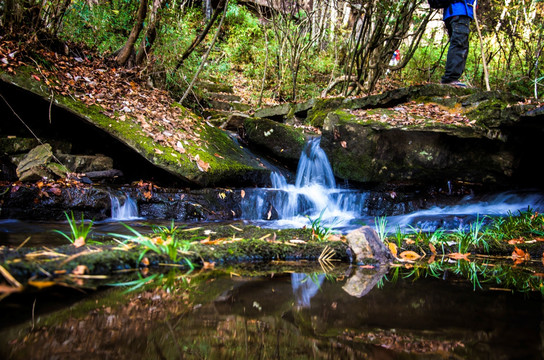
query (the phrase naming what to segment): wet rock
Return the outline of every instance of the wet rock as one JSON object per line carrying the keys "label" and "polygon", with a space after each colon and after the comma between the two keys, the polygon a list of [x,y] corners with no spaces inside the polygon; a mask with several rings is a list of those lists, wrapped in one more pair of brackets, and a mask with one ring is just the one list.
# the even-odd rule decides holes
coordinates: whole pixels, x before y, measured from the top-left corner
{"label": "wet rock", "polygon": [[505,186],[523,178],[519,165],[521,160],[529,154],[524,148],[530,145],[520,140],[514,142],[513,138],[497,136],[490,138],[488,129],[477,126],[448,126],[444,124],[430,124],[423,126],[392,125],[363,119],[343,111],[337,111],[328,113],[323,129],[322,147],[326,151],[336,176],[361,183],[418,185],[441,184],[448,180],[467,182],[492,186]]}
{"label": "wet rock", "polygon": [[269,156],[296,164],[304,147],[305,137],[303,133],[293,128],[269,119],[253,118],[245,119],[244,126],[247,139],[249,145],[255,148],[263,151]]}
{"label": "wet rock", "polygon": [[368,226],[364,226],[347,234],[346,237],[348,244],[354,254],[356,263],[359,264],[378,263],[383,264],[394,260],[390,252],[378,236],[375,230]]}
{"label": "wet rock", "polygon": [[279,219],[279,215],[277,211],[273,205],[269,203],[267,207],[265,212],[261,215],[261,219],[266,220],[277,220]]}

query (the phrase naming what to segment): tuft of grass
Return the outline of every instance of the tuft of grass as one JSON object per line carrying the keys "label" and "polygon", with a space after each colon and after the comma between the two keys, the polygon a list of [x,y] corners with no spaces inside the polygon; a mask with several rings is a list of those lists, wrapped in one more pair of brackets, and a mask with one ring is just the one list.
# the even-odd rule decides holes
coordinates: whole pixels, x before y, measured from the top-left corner
{"label": "tuft of grass", "polygon": [[375,222],[376,231],[379,237],[382,242],[386,242],[385,241],[387,237],[386,224],[387,226],[387,219],[386,216],[385,216],[374,218]]}
{"label": "tuft of grass", "polygon": [[87,238],[91,230],[94,223],[93,220],[89,220],[86,224],[83,212],[81,215],[81,220],[78,225],[73,213],[72,211],[70,216],[65,212],[64,212],[70,227],[72,233],[67,234],[59,230],[52,230],[55,232],[60,234],[70,241],[72,244],[77,243],[83,243],[83,244],[87,242]]}
{"label": "tuft of grass", "polygon": [[312,230],[312,238],[315,238],[319,242],[327,241],[330,235],[334,234],[335,232],[331,226],[325,226],[323,223],[323,215],[326,209],[325,207],[321,212],[318,218],[313,220],[308,216],[307,216],[310,221]]}
{"label": "tuft of grass", "polygon": [[[152,251],[160,255],[166,255],[173,263],[185,262],[193,270],[194,266],[190,260],[185,256],[189,254],[190,242],[179,237],[177,226],[175,228],[172,221],[172,228],[167,228],[155,227],[154,232],[155,236],[151,237],[143,235],[131,227],[124,223],[121,224],[135,235],[111,234],[114,236],[124,239],[124,243],[135,243],[139,245],[143,248],[138,259],[138,263],[142,263],[141,262],[147,252]],[[161,232],[162,228],[165,232]]]}

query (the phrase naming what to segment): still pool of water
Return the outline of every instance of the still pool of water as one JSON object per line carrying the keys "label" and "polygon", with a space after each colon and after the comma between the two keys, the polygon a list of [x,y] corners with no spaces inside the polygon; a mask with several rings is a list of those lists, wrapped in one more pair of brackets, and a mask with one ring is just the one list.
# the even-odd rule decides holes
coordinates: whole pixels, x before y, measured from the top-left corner
{"label": "still pool of water", "polygon": [[[30,295],[13,295],[0,301],[0,311],[12,314],[0,321],[0,357],[18,359],[346,359],[539,359],[543,357],[544,324],[541,293],[523,293],[507,291],[494,284],[474,288],[473,284],[451,274],[438,277],[407,278],[400,276],[393,282],[395,270],[338,267],[326,274],[318,269],[306,273],[297,271],[296,265],[287,272],[265,272],[247,269],[210,270],[197,274],[165,276],[160,283],[143,290],[124,294],[119,288],[110,288],[84,295],[72,289],[55,288]],[[63,304],[59,301],[64,290]]]}

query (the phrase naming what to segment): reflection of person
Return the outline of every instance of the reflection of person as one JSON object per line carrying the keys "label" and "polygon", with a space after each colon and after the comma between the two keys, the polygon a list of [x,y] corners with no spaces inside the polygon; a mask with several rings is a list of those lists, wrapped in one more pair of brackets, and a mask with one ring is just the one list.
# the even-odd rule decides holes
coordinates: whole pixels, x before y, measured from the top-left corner
{"label": "reflection of person", "polygon": [[466,87],[466,85],[459,80],[465,68],[469,47],[469,42],[470,22],[473,17],[473,6],[477,0],[463,0],[454,2],[444,9],[443,19],[446,26],[450,41],[447,57],[445,73],[441,80],[441,84],[447,84],[460,87]]}

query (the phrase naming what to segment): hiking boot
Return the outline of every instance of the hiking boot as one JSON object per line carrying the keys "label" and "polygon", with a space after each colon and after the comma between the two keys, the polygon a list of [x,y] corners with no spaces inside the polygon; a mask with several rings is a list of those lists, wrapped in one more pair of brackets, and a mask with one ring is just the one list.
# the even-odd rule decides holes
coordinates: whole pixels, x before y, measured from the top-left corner
{"label": "hiking boot", "polygon": [[451,81],[453,82],[449,82],[445,83],[443,82],[440,84],[447,85],[460,88],[466,88],[470,87],[466,84],[462,82],[458,81]]}

